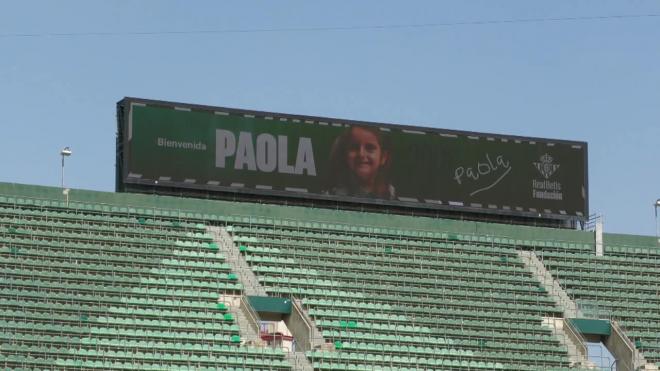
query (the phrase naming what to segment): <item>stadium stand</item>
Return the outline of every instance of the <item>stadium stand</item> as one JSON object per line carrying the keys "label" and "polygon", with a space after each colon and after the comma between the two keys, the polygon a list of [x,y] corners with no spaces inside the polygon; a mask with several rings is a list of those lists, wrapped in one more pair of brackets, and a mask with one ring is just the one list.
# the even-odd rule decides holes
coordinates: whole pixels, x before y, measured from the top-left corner
{"label": "stadium stand", "polygon": [[217,226],[231,234],[236,248],[269,295],[299,300],[328,345],[305,352],[314,370],[573,370],[588,366],[572,361],[562,340],[543,323],[545,318],[562,318],[563,311],[517,255],[520,249],[534,249],[551,271],[575,298],[608,307],[651,360],[657,360],[658,304],[656,285],[657,249],[635,251],[611,246],[605,259],[591,257],[593,235],[587,232],[401,216],[159,196],[72,190],[65,200],[59,188],[0,183],[0,318],[2,322],[0,366],[9,369],[165,369],[286,370],[292,368],[286,351],[247,343],[235,316],[220,298],[244,294],[242,276],[221,252],[208,227]]}

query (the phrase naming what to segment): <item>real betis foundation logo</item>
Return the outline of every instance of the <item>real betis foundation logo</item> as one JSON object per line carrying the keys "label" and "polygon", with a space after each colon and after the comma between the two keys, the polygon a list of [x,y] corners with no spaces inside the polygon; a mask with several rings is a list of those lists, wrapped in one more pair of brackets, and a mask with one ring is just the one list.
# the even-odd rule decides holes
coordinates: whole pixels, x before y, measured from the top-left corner
{"label": "real betis foundation logo", "polygon": [[539,162],[534,162],[534,165],[541,174],[545,179],[549,179],[559,167],[559,164],[554,164],[552,156],[547,153],[540,157]]}

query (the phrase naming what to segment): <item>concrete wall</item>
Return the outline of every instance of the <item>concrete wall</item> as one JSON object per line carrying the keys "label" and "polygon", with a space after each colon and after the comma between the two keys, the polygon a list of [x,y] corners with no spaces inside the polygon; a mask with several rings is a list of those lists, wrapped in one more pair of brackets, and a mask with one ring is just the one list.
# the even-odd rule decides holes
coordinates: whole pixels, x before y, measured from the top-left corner
{"label": "concrete wall", "polygon": [[291,310],[291,314],[283,316],[283,319],[287,327],[296,341],[296,347],[297,351],[306,351],[311,350],[312,347],[311,330],[306,321],[303,315],[298,309],[294,303]]}

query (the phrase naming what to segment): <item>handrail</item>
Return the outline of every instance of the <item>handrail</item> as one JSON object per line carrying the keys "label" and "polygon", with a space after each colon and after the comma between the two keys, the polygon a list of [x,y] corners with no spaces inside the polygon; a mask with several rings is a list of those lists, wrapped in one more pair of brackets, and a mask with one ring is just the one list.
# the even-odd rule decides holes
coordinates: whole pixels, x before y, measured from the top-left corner
{"label": "handrail", "polygon": [[586,358],[588,358],[588,349],[586,345],[586,340],[582,334],[573,324],[570,319],[564,318],[563,321],[564,326],[567,330],[568,335],[574,337],[577,343],[575,347],[579,347],[579,352]]}
{"label": "handrail", "polygon": [[608,306],[604,305],[594,304],[590,302],[584,303],[584,300],[578,299],[574,299],[578,309],[581,313],[583,318],[597,319],[601,319],[611,321],[613,317],[612,313],[612,309]]}
{"label": "handrail", "polygon": [[258,337],[260,334],[260,320],[258,314],[254,310],[245,295],[241,295],[240,300],[240,307],[245,309],[244,311],[248,317],[248,321],[257,335]]}
{"label": "handrail", "polygon": [[584,226],[584,230],[587,231],[593,231],[599,219],[602,221],[603,220],[603,216],[604,215],[595,213],[590,215],[589,215],[588,219],[585,221]]}

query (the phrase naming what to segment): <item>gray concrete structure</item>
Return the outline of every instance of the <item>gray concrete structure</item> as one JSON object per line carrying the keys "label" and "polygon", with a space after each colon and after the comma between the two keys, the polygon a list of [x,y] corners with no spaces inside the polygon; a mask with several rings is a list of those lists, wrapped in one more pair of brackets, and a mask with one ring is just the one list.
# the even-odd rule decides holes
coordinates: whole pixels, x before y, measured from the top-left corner
{"label": "gray concrete structure", "polygon": [[297,341],[298,348],[305,351],[320,347],[324,345],[325,341],[321,333],[316,326],[313,320],[303,308],[302,303],[299,299],[293,299],[292,311],[290,315],[285,317],[284,320],[287,326]]}
{"label": "gray concrete structure", "polygon": [[658,367],[654,364],[648,363],[641,353],[637,350],[633,341],[629,339],[617,321],[610,320],[612,331],[610,336],[605,338],[603,342],[606,347],[615,358],[617,360],[616,365],[616,371],[636,371],[640,370],[649,371],[657,371]]}
{"label": "gray concrete structure", "polygon": [[563,310],[564,318],[577,318],[582,316],[577,306],[577,305],[561,286],[559,283],[545,267],[534,252],[530,251],[520,251],[516,251],[526,267],[532,272],[533,276],[537,279],[559,307]]}

